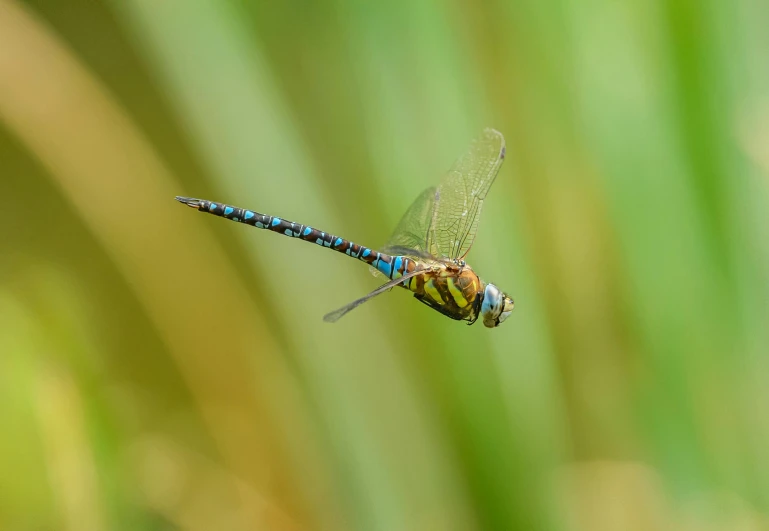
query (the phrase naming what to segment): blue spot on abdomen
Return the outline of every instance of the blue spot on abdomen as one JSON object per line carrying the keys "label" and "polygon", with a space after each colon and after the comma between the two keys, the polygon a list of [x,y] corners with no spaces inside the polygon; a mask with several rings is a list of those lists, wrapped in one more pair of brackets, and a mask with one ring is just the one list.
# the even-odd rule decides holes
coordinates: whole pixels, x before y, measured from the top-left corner
{"label": "blue spot on abdomen", "polygon": [[233,207],[227,206],[224,210],[224,215],[226,216],[230,214],[234,211]]}
{"label": "blue spot on abdomen", "polygon": [[247,220],[248,220],[254,217],[254,213],[251,211],[246,211],[244,214],[244,219]]}
{"label": "blue spot on abdomen", "polygon": [[276,226],[280,224],[281,223],[281,219],[276,217],[277,218],[273,218],[272,222],[272,226]]}
{"label": "blue spot on abdomen", "polygon": [[392,265],[388,263],[383,260],[379,260],[377,265],[377,269],[384,274],[389,277],[391,276],[392,270]]}

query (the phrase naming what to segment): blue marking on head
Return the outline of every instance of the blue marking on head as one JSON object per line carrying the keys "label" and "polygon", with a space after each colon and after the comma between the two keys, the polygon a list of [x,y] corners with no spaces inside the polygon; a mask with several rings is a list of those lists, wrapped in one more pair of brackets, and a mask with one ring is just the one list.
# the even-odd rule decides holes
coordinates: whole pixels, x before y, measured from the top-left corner
{"label": "blue marking on head", "polygon": [[216,209],[217,207],[216,203],[211,203],[209,206],[209,210],[212,211]]}
{"label": "blue marking on head", "polygon": [[247,220],[248,220],[254,217],[254,213],[251,211],[246,211],[244,215],[244,219]]}
{"label": "blue marking on head", "polygon": [[489,317],[499,317],[503,306],[503,295],[495,285],[491,284],[487,284],[484,292],[483,301],[481,307],[481,315],[484,319],[484,321]]}
{"label": "blue marking on head", "polygon": [[362,256],[365,258],[369,256],[371,254],[371,250],[369,248],[365,248],[363,251]]}
{"label": "blue marking on head", "polygon": [[277,218],[274,218],[272,222],[272,226],[276,226],[281,223],[281,219],[276,217]]}
{"label": "blue marking on head", "polygon": [[309,226],[304,229],[303,234],[304,236],[308,236],[312,231],[313,229]]}
{"label": "blue marking on head", "polygon": [[232,207],[228,206],[224,209],[224,214],[225,216],[231,214],[234,210]]}
{"label": "blue marking on head", "polygon": [[334,246],[337,247],[341,245],[343,240],[341,238],[337,238],[335,242],[334,241]]}

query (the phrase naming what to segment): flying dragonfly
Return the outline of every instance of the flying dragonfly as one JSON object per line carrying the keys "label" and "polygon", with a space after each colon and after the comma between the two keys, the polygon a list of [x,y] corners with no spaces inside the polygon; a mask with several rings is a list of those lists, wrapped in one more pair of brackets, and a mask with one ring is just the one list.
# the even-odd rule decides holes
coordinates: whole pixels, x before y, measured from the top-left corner
{"label": "flying dragonfly", "polygon": [[213,201],[177,196],[176,200],[200,211],[330,248],[367,263],[376,274],[388,277],[388,281],[370,293],[326,315],[324,321],[334,322],[358,306],[397,286],[410,290],[419,301],[448,317],[473,324],[480,317],[486,327],[495,328],[510,315],[514,307],[514,301],[494,284],[484,282],[465,261],[474,241],[484,200],[499,171],[505,156],[504,137],[497,131],[487,127],[445,175],[437,187],[428,188],[415,200],[403,216],[387,244],[378,251],[309,226],[249,210]]}

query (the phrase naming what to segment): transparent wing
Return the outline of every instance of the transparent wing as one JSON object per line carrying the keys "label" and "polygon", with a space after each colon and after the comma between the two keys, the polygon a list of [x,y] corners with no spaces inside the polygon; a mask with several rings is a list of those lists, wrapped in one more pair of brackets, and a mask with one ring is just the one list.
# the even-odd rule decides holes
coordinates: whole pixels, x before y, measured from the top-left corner
{"label": "transparent wing", "polygon": [[[505,153],[505,145],[503,135],[495,130],[486,128],[480,137],[473,141],[468,151],[457,160],[438,186],[429,188],[420,194],[402,217],[391,237],[381,250],[387,254],[410,256],[421,260],[436,259],[464,259],[474,241],[484,200],[502,164]],[[382,274],[372,267],[371,272],[377,276]]]}
{"label": "transparent wing", "polygon": [[[392,256],[408,256],[415,259],[426,260],[435,260],[434,249],[429,246],[432,241],[430,227],[433,217],[435,196],[437,191],[436,187],[430,187],[422,192],[411,205],[402,217],[388,241],[380,250]],[[370,272],[375,276],[385,276],[375,268],[370,267]]]}
{"label": "transparent wing", "polygon": [[485,129],[482,135],[473,141],[468,151],[458,159],[439,185],[433,200],[433,213],[428,225],[426,245],[434,255],[451,259],[462,259],[466,256],[474,241],[484,200],[499,171],[505,155],[505,145],[503,135],[494,129]]}
{"label": "transparent wing", "polygon": [[424,270],[416,270],[388,282],[366,295],[336,310],[325,315],[323,319],[327,322],[335,322],[352,310],[376,296],[389,290],[406,280],[417,275],[424,273]]}
{"label": "transparent wing", "polygon": [[430,187],[422,192],[412,204],[400,220],[395,230],[388,241],[382,249],[384,253],[395,255],[408,253],[401,251],[408,250],[416,251],[416,256],[435,255],[436,249],[431,248],[431,224],[434,216],[435,198],[437,191],[436,187]]}

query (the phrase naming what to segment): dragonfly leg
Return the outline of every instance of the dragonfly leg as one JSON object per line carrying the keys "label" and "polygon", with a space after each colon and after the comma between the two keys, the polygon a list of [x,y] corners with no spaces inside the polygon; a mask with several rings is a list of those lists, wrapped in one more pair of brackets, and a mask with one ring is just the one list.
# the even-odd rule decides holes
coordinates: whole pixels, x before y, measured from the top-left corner
{"label": "dragonfly leg", "polygon": [[424,297],[414,293],[414,297],[421,302],[426,305],[444,315],[454,320],[462,320],[462,317],[458,317],[443,306],[437,303],[429,298]]}
{"label": "dragonfly leg", "polygon": [[476,294],[473,304],[473,315],[474,317],[470,320],[468,320],[468,325],[474,324],[477,320],[480,313],[482,302],[483,296],[483,292],[479,291]]}

